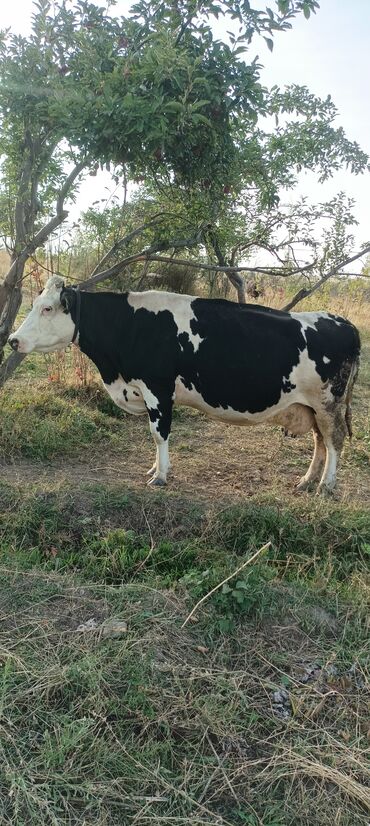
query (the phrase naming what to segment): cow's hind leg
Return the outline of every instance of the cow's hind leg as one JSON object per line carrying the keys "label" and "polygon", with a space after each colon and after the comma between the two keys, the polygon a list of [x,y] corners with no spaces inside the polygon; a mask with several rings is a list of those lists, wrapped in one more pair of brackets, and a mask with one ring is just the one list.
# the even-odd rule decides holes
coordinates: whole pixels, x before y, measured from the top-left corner
{"label": "cow's hind leg", "polygon": [[303,491],[311,488],[314,483],[320,478],[326,458],[326,450],[322,435],[316,425],[313,427],[314,451],[312,460],[307,472],[300,480],[296,487],[296,491]]}
{"label": "cow's hind leg", "polygon": [[316,415],[316,419],[326,450],[326,459],[323,474],[320,481],[318,489],[318,493],[325,494],[332,492],[336,484],[336,478],[337,466],[347,431],[345,416],[345,405],[338,403],[331,410]]}

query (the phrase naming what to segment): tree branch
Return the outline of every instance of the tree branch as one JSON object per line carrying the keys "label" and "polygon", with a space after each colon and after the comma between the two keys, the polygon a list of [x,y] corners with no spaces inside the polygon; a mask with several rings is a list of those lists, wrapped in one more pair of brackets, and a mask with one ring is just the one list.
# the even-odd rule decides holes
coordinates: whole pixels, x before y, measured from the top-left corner
{"label": "tree branch", "polygon": [[74,182],[83,169],[89,164],[89,160],[86,156],[85,159],[76,164],[76,166],[71,170],[57,196],[56,203],[56,208],[57,216],[63,212],[65,198],[67,197]]}
{"label": "tree branch", "polygon": [[[227,274],[228,278],[236,290],[237,291],[238,303],[245,304],[246,302],[245,285],[243,277],[239,275],[235,268],[228,271]],[[219,265],[223,267],[227,266],[226,259],[221,249],[216,233],[211,228],[208,233],[208,237],[218,261]]]}
{"label": "tree branch", "polygon": [[12,352],[1,366],[0,369],[0,389],[16,370],[27,354],[20,353],[16,352]]}
{"label": "tree branch", "polygon": [[183,23],[181,27],[178,35],[175,42],[175,49],[179,44],[184,34],[191,22],[193,18],[193,14],[191,12],[188,17]]}
{"label": "tree branch", "polygon": [[114,243],[104,256],[101,259],[93,270],[90,276],[94,276],[103,270],[102,268],[109,258],[129,243],[148,228],[150,228],[158,224],[163,220],[163,216],[156,215],[148,222],[138,227],[118,241]]}
{"label": "tree branch", "polygon": [[219,266],[215,264],[206,264],[188,259],[179,259],[166,256],[156,255],[150,255],[144,250],[136,254],[131,255],[114,265],[109,269],[99,273],[79,283],[79,286],[83,289],[87,289],[93,287],[97,284],[117,275],[129,265],[137,262],[146,261],[160,262],[200,269],[213,272],[217,271],[227,273],[247,272],[288,277],[294,274],[307,272],[313,268],[316,262],[304,266],[304,267],[292,270],[284,268],[275,268],[251,267],[243,266],[239,267]]}
{"label": "tree branch", "polygon": [[359,252],[354,255],[343,260],[339,264],[332,268],[310,288],[301,288],[286,305],[281,309],[285,311],[289,311],[301,301],[311,295],[322,287],[325,282],[335,275],[344,267],[366,254],[370,252],[370,244],[366,246]]}

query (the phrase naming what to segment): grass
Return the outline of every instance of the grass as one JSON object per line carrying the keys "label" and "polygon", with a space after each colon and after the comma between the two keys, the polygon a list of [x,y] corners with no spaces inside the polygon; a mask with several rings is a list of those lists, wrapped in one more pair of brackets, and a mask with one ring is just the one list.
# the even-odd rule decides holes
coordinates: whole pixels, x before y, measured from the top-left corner
{"label": "grass", "polygon": [[[200,506],[171,494],[165,497],[100,486],[81,486],[77,500],[69,485],[42,492],[2,483],[0,490],[0,610],[2,615],[0,702],[1,716],[0,821],[5,824],[62,824],[181,823],[284,826],[309,823],[321,825],[332,822],[334,791],[336,822],[347,826],[367,823],[369,803],[366,752],[368,745],[368,560],[369,516],[364,510],[335,510],[325,501],[304,512],[298,507],[283,512],[271,502],[256,501],[229,507]],[[265,539],[273,540],[270,553],[207,601],[186,629],[180,627],[195,602],[240,565],[242,560]],[[128,630],[117,636],[102,632],[109,621],[124,621]],[[285,706],[275,702],[276,692],[286,691]]]}
{"label": "grass", "polygon": [[102,409],[87,396],[83,405],[83,399],[77,400],[76,393],[56,393],[53,387],[42,387],[36,382],[26,388],[22,386],[15,388],[13,384],[2,392],[0,426],[0,458],[8,460],[21,456],[44,461],[63,456],[74,456],[76,451],[80,451],[94,443],[99,444],[109,440],[114,442],[114,436],[119,433],[117,418],[107,405],[102,404]]}
{"label": "grass", "polygon": [[[277,591],[273,623],[241,618],[233,630],[221,635],[213,621],[217,605],[188,629],[180,630],[189,606],[187,594],[130,583],[117,588],[105,585],[103,590],[46,572],[11,573],[3,567],[1,594],[5,626],[1,638],[2,673],[1,692],[2,729],[0,783],[0,811],[3,824],[64,823],[112,824],[135,823],[269,824],[308,823],[328,824],[333,810],[339,824],[365,824],[369,802],[365,753],[367,742],[366,718],[367,702],[362,665],[351,671],[352,661],[343,661],[334,648],[333,631],[316,627],[314,644],[305,623],[304,601],[310,606],[313,594],[295,595]],[[356,615],[348,610],[336,616],[336,636],[346,646],[346,637],[360,639]],[[101,635],[100,629],[111,616],[126,620],[128,631],[118,639]],[[289,697],[289,717],[281,719],[274,706],[274,693],[284,688]],[[315,663],[318,675],[306,683],[302,677],[306,664]],[[91,617],[98,623],[96,631],[77,630]]]}
{"label": "grass", "polygon": [[[0,569],[0,824],[11,826],[250,826],[369,826],[369,718],[370,484],[369,396],[370,356],[365,333],[364,356],[354,406],[355,443],[344,452],[338,498],[329,501],[292,494],[293,482],[307,462],[309,440],[283,441],[278,431],[254,430],[253,438],[232,428],[219,428],[197,415],[181,410],[176,413],[172,443],[175,479],[166,491],[146,491],[142,482],[153,453],[146,422],[123,416],[95,386],[80,390],[41,378],[42,361],[29,359],[1,396]],[[211,596],[206,596],[268,540],[271,548]],[[183,622],[201,597],[206,600],[184,628]]]}

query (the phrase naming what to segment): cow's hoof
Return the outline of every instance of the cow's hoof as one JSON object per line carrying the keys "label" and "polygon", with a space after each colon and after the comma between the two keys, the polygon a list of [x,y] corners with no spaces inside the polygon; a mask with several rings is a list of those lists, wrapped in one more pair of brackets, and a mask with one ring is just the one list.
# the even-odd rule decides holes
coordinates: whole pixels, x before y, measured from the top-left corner
{"label": "cow's hoof", "polygon": [[159,477],[154,477],[146,484],[151,487],[162,487],[167,485],[167,482]]}
{"label": "cow's hoof", "polygon": [[[152,476],[156,473],[157,469],[157,465],[155,463],[146,473],[147,476]],[[168,468],[168,473],[171,469],[171,465],[169,465]]]}
{"label": "cow's hoof", "polygon": [[320,484],[317,490],[316,496],[321,496],[325,498],[330,498],[334,496],[334,487],[330,487],[330,489],[327,485],[323,484]]}
{"label": "cow's hoof", "polygon": [[295,489],[296,492],[308,491],[312,491],[314,489],[315,485],[315,484],[314,480],[308,480],[304,478],[306,477],[302,477],[298,483],[296,484]]}

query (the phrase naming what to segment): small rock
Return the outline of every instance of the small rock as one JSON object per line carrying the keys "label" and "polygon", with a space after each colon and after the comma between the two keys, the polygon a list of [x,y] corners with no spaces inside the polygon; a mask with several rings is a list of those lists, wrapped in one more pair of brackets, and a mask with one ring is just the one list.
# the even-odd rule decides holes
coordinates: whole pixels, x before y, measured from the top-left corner
{"label": "small rock", "polygon": [[102,625],[101,630],[101,636],[103,639],[108,638],[119,638],[125,634],[126,634],[128,629],[127,622],[123,620],[109,619]]}
{"label": "small rock", "polygon": [[282,719],[289,719],[292,715],[292,707],[288,691],[284,688],[281,688],[273,692],[272,697],[272,708],[275,715]]}
{"label": "small rock", "polygon": [[77,628],[77,632],[90,632],[95,630],[98,626],[97,621],[93,618],[88,619],[85,623],[81,623]]}

